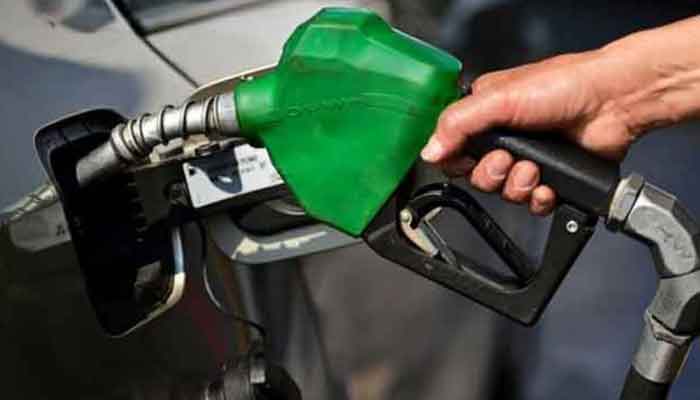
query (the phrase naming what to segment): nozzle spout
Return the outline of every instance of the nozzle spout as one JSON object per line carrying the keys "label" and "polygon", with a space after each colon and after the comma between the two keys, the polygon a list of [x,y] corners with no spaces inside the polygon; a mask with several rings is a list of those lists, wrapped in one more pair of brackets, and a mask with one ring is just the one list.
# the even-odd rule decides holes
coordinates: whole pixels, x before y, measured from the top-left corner
{"label": "nozzle spout", "polygon": [[117,174],[125,165],[119,158],[110,141],[101,145],[79,161],[76,166],[76,177],[80,187],[84,187],[98,180]]}

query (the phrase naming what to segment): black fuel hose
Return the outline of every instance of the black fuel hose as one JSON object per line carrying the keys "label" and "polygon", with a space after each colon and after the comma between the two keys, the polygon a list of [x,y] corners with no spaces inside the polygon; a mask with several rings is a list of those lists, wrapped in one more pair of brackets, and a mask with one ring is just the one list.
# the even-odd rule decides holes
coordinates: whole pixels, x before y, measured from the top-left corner
{"label": "black fuel hose", "polygon": [[671,383],[659,383],[651,381],[647,379],[637,372],[635,368],[631,367],[627,375],[620,399],[623,400],[666,400],[671,387]]}

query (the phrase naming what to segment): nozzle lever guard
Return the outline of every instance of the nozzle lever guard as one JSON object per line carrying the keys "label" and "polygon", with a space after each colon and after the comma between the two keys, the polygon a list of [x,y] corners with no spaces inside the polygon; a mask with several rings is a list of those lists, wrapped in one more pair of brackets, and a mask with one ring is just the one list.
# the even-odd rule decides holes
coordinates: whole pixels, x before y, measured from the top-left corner
{"label": "nozzle lever guard", "polygon": [[[526,325],[534,325],[594,231],[597,219],[565,204],[558,207],[554,215],[547,245],[539,267],[535,269],[528,261],[522,250],[509,238],[492,218],[469,193],[451,184],[433,184],[422,188],[409,199],[403,201],[398,193],[383,209],[364,232],[364,239],[372,249],[384,257],[514,320]],[[406,223],[414,230],[423,219],[439,208],[451,208],[466,219],[500,257],[518,279],[496,279],[484,272],[485,267],[453,250],[447,258],[439,251],[428,253],[406,235]]]}
{"label": "nozzle lever guard", "polygon": [[[598,158],[551,133],[517,132],[506,129],[495,129],[470,139],[467,151],[469,156],[479,158],[495,149],[505,149],[516,159],[525,159],[535,161],[540,169],[540,183],[549,185],[557,192],[559,203],[554,213],[547,243],[539,266],[532,265],[523,251],[518,247],[469,193],[450,184],[429,185],[409,195],[408,183],[398,190],[364,232],[364,239],[378,254],[523,324],[530,325],[535,323],[594,231],[598,217],[607,216],[611,199],[619,181],[619,167],[616,163]],[[500,257],[517,279],[499,279],[487,273],[488,269],[450,249],[431,227],[429,221],[439,208],[453,209],[472,225],[477,232]]]}

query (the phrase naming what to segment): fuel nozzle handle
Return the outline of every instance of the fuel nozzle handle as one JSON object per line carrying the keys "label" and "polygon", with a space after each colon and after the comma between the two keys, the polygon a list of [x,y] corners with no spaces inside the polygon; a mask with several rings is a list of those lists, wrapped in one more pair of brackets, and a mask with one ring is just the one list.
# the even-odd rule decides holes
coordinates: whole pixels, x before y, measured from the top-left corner
{"label": "fuel nozzle handle", "polygon": [[76,169],[76,177],[81,188],[93,182],[115,174],[130,166],[137,165],[147,158],[157,145],[166,144],[173,139],[186,137],[193,134],[203,134],[227,137],[236,135],[239,131],[238,119],[232,93],[228,93],[210,97],[200,101],[187,102],[179,107],[165,106],[156,114],[147,113],[118,125],[113,128],[108,141],[95,149],[78,162]]}
{"label": "fuel nozzle handle", "polygon": [[579,209],[593,215],[607,216],[611,198],[620,178],[618,163],[600,158],[551,132],[530,132],[516,131],[506,128],[496,128],[491,131],[472,137],[465,149],[471,157],[479,158],[494,149],[503,149],[508,151],[517,159],[531,160],[539,165],[541,177],[541,182],[548,185],[556,191],[559,198],[564,202],[575,206]]}

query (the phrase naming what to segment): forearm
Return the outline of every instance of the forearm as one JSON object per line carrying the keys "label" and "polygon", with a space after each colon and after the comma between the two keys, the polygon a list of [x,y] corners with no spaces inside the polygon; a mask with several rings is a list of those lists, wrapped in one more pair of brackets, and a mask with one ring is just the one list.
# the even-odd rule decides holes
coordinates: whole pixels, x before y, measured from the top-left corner
{"label": "forearm", "polygon": [[593,79],[602,99],[600,112],[613,114],[627,126],[631,133],[638,135],[651,128],[668,125],[680,121],[700,117],[700,17],[695,17],[666,26],[630,35],[606,46],[598,51],[600,55],[589,73],[597,74],[602,71],[601,76]]}

